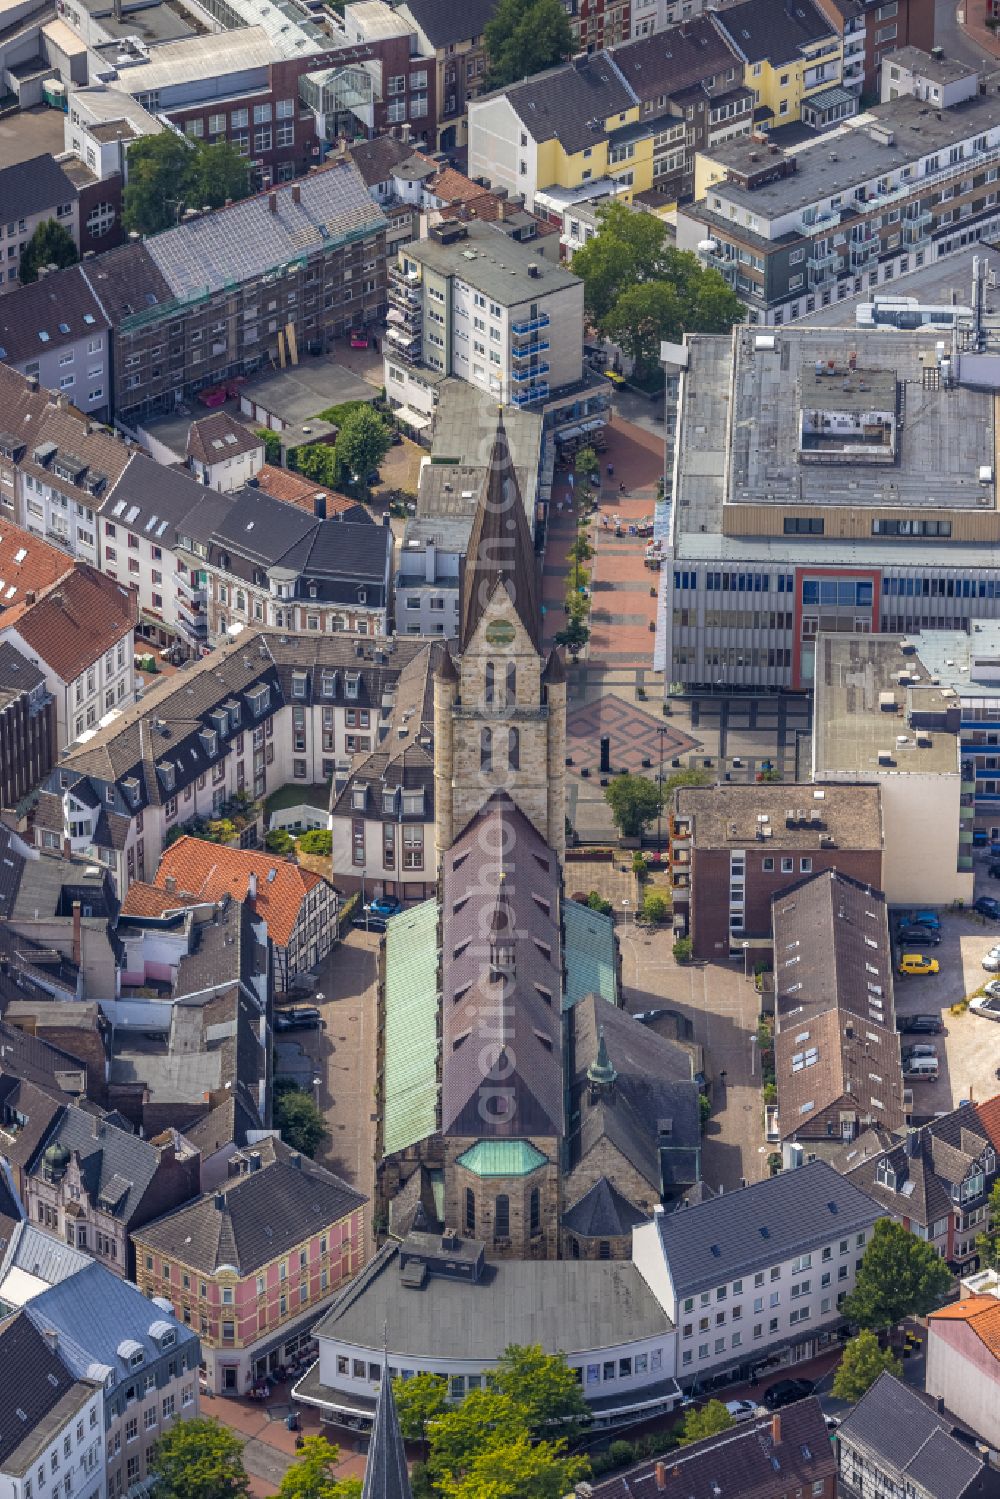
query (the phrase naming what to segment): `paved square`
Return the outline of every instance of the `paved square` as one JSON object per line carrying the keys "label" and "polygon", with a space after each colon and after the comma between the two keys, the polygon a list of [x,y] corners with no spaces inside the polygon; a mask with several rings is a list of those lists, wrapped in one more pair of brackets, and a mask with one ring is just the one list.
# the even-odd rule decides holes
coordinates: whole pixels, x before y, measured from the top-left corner
{"label": "paved square", "polygon": [[567,719],[567,754],[576,761],[573,769],[578,773],[581,766],[588,766],[593,774],[599,765],[600,739],[604,734],[610,737],[611,769],[643,770],[642,759],[648,759],[655,770],[659,766],[661,729],[663,737],[663,759],[666,770],[671,769],[671,761],[698,748],[698,742],[676,727],[641,710],[615,695],[609,694],[569,712]]}

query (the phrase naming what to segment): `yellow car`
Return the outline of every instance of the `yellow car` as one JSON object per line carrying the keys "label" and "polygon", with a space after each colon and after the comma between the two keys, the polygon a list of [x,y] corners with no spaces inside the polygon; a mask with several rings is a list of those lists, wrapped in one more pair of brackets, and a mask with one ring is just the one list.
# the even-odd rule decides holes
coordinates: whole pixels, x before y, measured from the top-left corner
{"label": "yellow car", "polygon": [[937,960],[918,953],[905,953],[900,956],[897,971],[902,975],[920,975],[935,974],[940,971],[940,966]]}

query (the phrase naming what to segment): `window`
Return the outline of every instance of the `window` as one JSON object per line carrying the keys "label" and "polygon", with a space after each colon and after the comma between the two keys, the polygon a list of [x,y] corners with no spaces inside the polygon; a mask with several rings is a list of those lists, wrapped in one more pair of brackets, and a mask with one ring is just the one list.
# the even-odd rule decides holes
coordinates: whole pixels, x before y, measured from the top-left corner
{"label": "window", "polygon": [[508,764],[510,769],[515,770],[520,768],[520,759],[519,730],[515,727],[511,727],[508,731]]}
{"label": "window", "polygon": [[480,737],[480,770],[487,772],[492,771],[492,729],[488,726],[481,728]]}
{"label": "window", "polygon": [[510,1227],[509,1214],[509,1197],[505,1194],[498,1194],[494,1202],[494,1239],[509,1238]]}
{"label": "window", "polygon": [[474,1235],[476,1227],[476,1209],[475,1194],[472,1188],[467,1188],[465,1194],[465,1232],[469,1235]]}

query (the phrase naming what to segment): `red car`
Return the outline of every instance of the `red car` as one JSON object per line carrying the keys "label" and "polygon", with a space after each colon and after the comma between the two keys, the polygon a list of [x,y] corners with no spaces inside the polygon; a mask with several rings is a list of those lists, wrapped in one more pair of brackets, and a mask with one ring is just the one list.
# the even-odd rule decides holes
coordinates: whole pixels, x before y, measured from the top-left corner
{"label": "red car", "polygon": [[369,345],[368,335],[364,330],[356,329],[350,333],[350,347],[367,349]]}
{"label": "red car", "polygon": [[220,386],[207,389],[199,392],[197,398],[199,402],[209,408],[214,408],[224,405],[227,398],[227,392],[225,386]]}

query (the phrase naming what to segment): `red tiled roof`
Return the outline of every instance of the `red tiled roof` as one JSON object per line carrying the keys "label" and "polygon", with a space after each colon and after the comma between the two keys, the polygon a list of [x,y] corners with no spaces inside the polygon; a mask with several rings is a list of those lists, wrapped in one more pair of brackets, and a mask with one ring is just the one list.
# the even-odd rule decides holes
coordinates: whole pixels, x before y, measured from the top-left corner
{"label": "red tiled roof", "polygon": [[928,1322],[965,1320],[994,1357],[1000,1359],[1000,1300],[992,1296],[971,1296],[930,1314]]}
{"label": "red tiled roof", "polygon": [[121,915],[139,917],[159,917],[171,911],[195,904],[194,897],[166,890],[142,881],[134,881],[129,887],[121,909]]}
{"label": "red tiled roof", "polygon": [[165,889],[168,876],[174,876],[177,891],[200,899],[220,900],[224,893],[241,902],[247,898],[250,876],[255,873],[257,881],[256,911],[266,921],[271,939],[280,947],[288,946],[304,898],[320,881],[320,876],[261,850],[241,849],[183,836],[164,852],[155,876],[155,886]]}
{"label": "red tiled roof", "polygon": [[41,599],[23,613],[17,628],[26,645],[44,661],[62,681],[70,682],[133,629],[136,617],[136,596],[88,564],[77,562],[66,576]]}
{"label": "red tiled roof", "polygon": [[1000,1093],[991,1098],[975,1105],[980,1122],[995,1150],[1000,1150]]}
{"label": "red tiled roof", "polygon": [[300,475],[265,463],[260,470],[257,477],[259,487],[275,498],[295,505],[314,514],[314,501],[317,496],[325,497],[327,517],[346,512],[357,507],[357,502]]}
{"label": "red tiled roof", "polygon": [[72,557],[30,532],[4,519],[0,519],[0,627],[7,627],[20,618],[27,606],[27,595],[32,592],[38,597],[73,569],[74,563]]}

